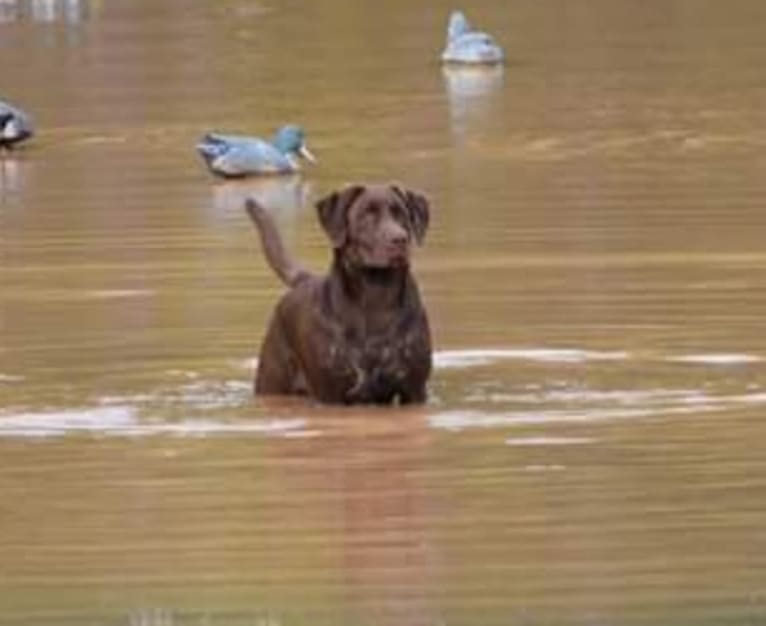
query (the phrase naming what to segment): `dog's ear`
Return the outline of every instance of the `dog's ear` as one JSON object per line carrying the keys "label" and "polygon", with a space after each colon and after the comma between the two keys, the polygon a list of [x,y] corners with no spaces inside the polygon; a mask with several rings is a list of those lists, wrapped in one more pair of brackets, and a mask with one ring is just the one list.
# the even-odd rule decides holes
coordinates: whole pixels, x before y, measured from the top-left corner
{"label": "dog's ear", "polygon": [[339,191],[333,192],[316,203],[320,222],[335,249],[339,249],[346,243],[347,233],[347,216],[348,210],[359,196],[364,192],[365,187],[360,185],[350,185]]}
{"label": "dog's ear", "polygon": [[408,212],[416,242],[422,244],[429,225],[430,215],[430,206],[428,201],[425,196],[419,193],[393,185],[392,187],[395,193],[401,197]]}

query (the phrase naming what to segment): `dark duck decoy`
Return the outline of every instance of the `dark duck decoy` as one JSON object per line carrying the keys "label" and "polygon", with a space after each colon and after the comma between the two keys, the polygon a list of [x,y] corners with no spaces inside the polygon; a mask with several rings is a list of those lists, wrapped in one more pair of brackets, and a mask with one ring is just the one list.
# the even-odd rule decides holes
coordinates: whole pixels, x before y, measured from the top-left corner
{"label": "dark duck decoy", "polygon": [[34,130],[30,117],[25,113],[19,109],[5,102],[0,101],[0,147],[9,150],[17,144],[33,136]]}

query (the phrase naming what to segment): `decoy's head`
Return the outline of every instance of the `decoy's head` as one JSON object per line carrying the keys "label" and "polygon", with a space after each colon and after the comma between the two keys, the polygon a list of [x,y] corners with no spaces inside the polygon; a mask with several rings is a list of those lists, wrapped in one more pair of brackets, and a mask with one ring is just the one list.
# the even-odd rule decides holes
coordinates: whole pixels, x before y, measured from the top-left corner
{"label": "decoy's head", "polygon": [[472,29],[466,17],[461,11],[455,10],[450,14],[447,32],[447,38],[448,42],[467,33]]}
{"label": "decoy's head", "polygon": [[274,136],[273,143],[284,155],[292,155],[297,154],[312,163],[316,163],[316,159],[308,149],[305,142],[305,134],[302,128],[293,124],[281,127]]}

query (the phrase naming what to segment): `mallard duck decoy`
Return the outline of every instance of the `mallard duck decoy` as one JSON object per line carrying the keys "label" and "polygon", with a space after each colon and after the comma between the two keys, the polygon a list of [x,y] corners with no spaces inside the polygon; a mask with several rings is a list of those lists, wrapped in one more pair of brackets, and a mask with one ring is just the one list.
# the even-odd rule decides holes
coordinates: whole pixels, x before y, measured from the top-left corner
{"label": "mallard duck decoy", "polygon": [[317,161],[305,145],[305,132],[297,125],[285,125],[278,130],[271,141],[243,135],[229,135],[214,133],[207,133],[197,145],[197,150],[213,173],[223,177],[232,178],[253,175],[294,173],[300,170],[299,156],[313,163]]}
{"label": "mallard duck decoy", "polygon": [[5,102],[0,101],[0,148],[11,149],[14,145],[27,139],[34,134],[34,129],[30,117],[25,113],[19,109]]}
{"label": "mallard duck decoy", "polygon": [[447,31],[447,42],[441,58],[444,63],[452,63],[492,64],[502,62],[504,58],[503,50],[490,35],[484,32],[473,30],[465,15],[460,11],[453,11],[450,16]]}

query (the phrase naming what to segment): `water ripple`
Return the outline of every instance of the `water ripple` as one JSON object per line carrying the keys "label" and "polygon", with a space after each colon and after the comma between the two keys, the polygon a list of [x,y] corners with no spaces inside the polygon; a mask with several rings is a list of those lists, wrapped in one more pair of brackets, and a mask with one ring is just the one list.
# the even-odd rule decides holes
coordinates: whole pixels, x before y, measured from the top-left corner
{"label": "water ripple", "polygon": [[668,361],[683,363],[709,365],[719,365],[723,366],[730,365],[738,365],[763,362],[763,358],[755,355],[732,353],[730,354],[722,353],[716,354],[693,354],[668,357]]}
{"label": "water ripple", "polygon": [[632,359],[655,360],[678,363],[713,365],[733,365],[759,363],[764,362],[764,357],[758,355],[743,353],[712,353],[672,355],[638,355],[625,351],[606,351],[581,348],[553,348],[533,347],[531,348],[489,348],[442,350],[434,353],[434,366],[440,369],[456,369],[490,365],[505,360],[517,360],[550,363],[580,363],[600,361],[626,361]]}
{"label": "water ripple", "polygon": [[[644,418],[661,415],[690,415],[703,413],[727,411],[736,408],[759,406],[766,406],[766,392],[725,395],[709,395],[696,391],[686,394],[679,394],[675,401],[639,406],[626,406],[618,402],[613,405],[547,408],[511,411],[473,410],[448,410],[429,416],[429,425],[436,429],[457,432],[469,429],[565,423],[573,424]],[[540,407],[550,406],[550,401],[540,401]],[[619,399],[619,393],[614,396]]]}
{"label": "water ripple", "polygon": [[153,422],[140,420],[136,407],[126,406],[108,406],[56,411],[20,413],[5,415],[0,414],[0,437],[51,437],[78,434],[88,434],[102,436],[140,437],[155,436],[203,437],[220,435],[243,434],[284,437],[315,436],[313,432],[306,429],[306,421],[300,418],[239,421],[226,422],[221,420],[205,419],[182,420],[177,422]]}
{"label": "water ripple", "polygon": [[593,438],[587,437],[552,437],[540,436],[538,437],[513,437],[505,440],[505,444],[511,446],[523,447],[560,446],[583,445],[594,443],[597,441]]}
{"label": "water ripple", "polygon": [[572,363],[590,361],[617,360],[625,360],[629,358],[629,353],[621,351],[598,351],[582,349],[552,348],[491,348],[487,349],[446,350],[434,353],[434,363],[437,368],[463,368],[487,365],[503,360],[524,360],[544,362]]}

